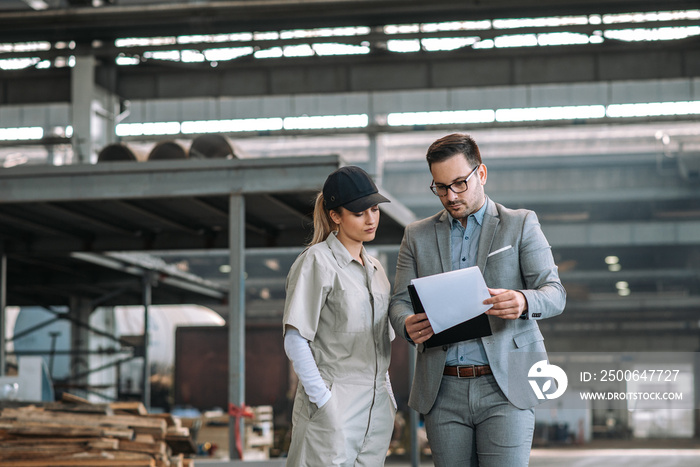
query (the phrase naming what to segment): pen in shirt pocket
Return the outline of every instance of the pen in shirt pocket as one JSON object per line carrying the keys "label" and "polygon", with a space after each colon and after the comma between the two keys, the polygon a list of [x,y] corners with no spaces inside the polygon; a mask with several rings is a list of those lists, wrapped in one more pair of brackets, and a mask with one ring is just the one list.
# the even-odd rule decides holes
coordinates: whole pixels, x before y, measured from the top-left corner
{"label": "pen in shirt pocket", "polygon": [[512,245],[508,245],[504,247],[496,250],[490,253],[489,253],[487,257],[489,257],[493,256],[497,254],[505,251],[512,248]]}

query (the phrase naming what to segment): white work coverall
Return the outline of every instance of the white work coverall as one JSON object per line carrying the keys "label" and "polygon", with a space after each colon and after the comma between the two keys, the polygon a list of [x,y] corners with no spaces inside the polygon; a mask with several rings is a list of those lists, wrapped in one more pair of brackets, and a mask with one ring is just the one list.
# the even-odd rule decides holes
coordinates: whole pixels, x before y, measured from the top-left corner
{"label": "white work coverall", "polygon": [[295,327],[309,343],[322,378],[331,392],[331,397],[320,409],[310,401],[300,383],[297,388],[292,417],[292,438],[286,466],[326,467],[331,466],[358,466],[377,467],[383,465],[392,434],[395,407],[387,388],[386,376],[390,362],[391,344],[394,335],[388,319],[388,305],[390,297],[390,284],[379,261],[367,255],[363,247],[361,253],[365,266],[355,260],[332,232],[325,241],[310,247],[297,258],[288,275],[283,323]]}

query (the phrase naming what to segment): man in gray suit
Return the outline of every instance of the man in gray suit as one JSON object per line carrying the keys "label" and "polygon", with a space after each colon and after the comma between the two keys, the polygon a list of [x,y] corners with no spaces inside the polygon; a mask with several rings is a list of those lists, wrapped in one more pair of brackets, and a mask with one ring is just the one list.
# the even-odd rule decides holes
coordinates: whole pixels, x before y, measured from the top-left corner
{"label": "man in gray suit", "polygon": [[[519,467],[528,464],[534,428],[534,406],[541,402],[528,382],[528,372],[532,365],[546,358],[544,342],[536,321],[558,315],[564,310],[566,293],[560,282],[549,244],[543,234],[535,213],[527,210],[512,210],[492,201],[483,193],[488,173],[475,141],[468,135],[452,134],[435,141],[428,150],[426,158],[433,178],[431,189],[441,201],[445,209],[433,216],[413,223],[406,228],[398,257],[394,291],[390,306],[390,319],[396,332],[417,346],[417,358],[409,405],[423,415],[435,466]],[[425,313],[414,314],[407,288],[412,279],[477,265],[482,273],[491,295],[484,303],[494,305],[486,312],[493,335],[440,346],[428,346],[424,344],[434,333]]]}

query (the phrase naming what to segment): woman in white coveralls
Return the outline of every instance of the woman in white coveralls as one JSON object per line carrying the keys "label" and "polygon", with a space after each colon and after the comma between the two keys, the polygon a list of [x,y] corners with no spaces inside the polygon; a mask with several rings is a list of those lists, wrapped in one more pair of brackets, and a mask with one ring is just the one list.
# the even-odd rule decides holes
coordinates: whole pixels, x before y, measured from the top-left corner
{"label": "woman in white coveralls", "polygon": [[326,467],[331,466],[357,466],[378,467],[384,464],[391,437],[396,408],[388,373],[393,332],[388,320],[388,305],[390,297],[390,284],[380,262],[366,253],[362,243],[374,239],[379,220],[378,203],[390,201],[380,194],[368,174],[358,167],[345,166],[330,174],[317,198],[314,213],[314,235],[310,245],[294,262],[287,277],[285,310],[283,319],[285,350],[299,379],[292,416],[292,437],[286,466]]}

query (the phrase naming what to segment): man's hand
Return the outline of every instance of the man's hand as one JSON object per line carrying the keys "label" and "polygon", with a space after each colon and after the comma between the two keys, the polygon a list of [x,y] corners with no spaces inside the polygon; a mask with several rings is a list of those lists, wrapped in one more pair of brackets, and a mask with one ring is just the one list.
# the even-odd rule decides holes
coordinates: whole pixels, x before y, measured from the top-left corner
{"label": "man's hand", "polygon": [[482,303],[487,304],[493,304],[492,308],[486,311],[486,314],[499,317],[503,319],[518,319],[527,308],[527,301],[524,295],[519,291],[504,289],[493,289],[489,288],[488,291],[493,296]]}
{"label": "man's hand", "polygon": [[405,325],[407,333],[411,339],[415,344],[419,344],[428,340],[434,333],[425,313],[419,313],[408,316],[405,321]]}

